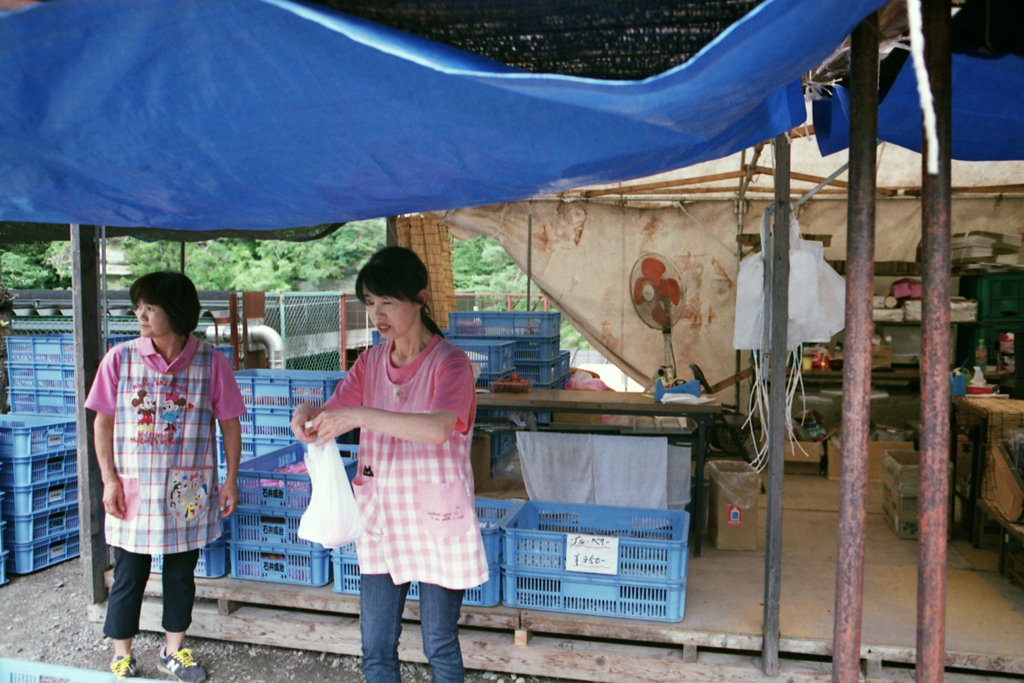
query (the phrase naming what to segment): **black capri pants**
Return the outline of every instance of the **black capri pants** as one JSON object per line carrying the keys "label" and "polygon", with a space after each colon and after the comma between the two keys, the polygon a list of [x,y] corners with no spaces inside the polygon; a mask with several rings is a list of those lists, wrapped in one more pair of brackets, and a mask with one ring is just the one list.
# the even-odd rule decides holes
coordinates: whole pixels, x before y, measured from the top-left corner
{"label": "black capri pants", "polygon": [[[132,638],[138,634],[142,604],[146,585],[149,579],[152,559],[151,555],[137,554],[115,546],[114,551],[115,564],[113,584],[110,591],[103,633],[114,640],[123,640]],[[194,573],[198,562],[199,549],[164,555],[162,573],[163,597],[162,625],[164,630],[171,633],[185,632],[191,624],[196,590]]]}

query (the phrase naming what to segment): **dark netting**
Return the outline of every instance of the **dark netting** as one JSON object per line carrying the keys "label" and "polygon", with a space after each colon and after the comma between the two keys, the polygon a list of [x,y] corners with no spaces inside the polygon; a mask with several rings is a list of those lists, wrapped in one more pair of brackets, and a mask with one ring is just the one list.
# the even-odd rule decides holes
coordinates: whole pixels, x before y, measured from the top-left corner
{"label": "dark netting", "polygon": [[[206,231],[176,230],[153,228],[137,228],[107,227],[106,232],[107,237],[132,236],[148,241],[195,242],[224,238],[233,238],[296,241],[309,241],[325,237],[339,228],[345,223],[335,223],[322,225],[290,228],[275,230],[250,230],[246,229]],[[19,222],[0,222],[0,244],[64,241],[70,239],[70,229],[69,225]]]}
{"label": "dark netting", "polygon": [[588,0],[461,0],[438,2],[409,0],[313,0],[319,4],[445,44],[476,53],[529,72],[552,73],[612,80],[638,80],[659,74],[686,61],[735,21],[759,4],[760,0],[702,0],[603,2]]}

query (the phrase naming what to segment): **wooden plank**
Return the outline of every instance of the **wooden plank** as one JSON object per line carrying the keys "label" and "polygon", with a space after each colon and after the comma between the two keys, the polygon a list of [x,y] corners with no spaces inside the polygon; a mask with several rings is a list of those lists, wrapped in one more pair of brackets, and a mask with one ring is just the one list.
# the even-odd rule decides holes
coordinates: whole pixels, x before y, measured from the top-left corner
{"label": "wooden plank", "polygon": [[[337,593],[329,586],[315,587],[242,580],[223,577],[214,579],[196,578],[196,598],[214,600],[219,603],[228,603],[236,610],[239,605],[246,604],[354,615],[359,615],[359,596]],[[510,630],[518,628],[520,624],[519,610],[502,606],[483,607],[463,605],[459,623],[464,626]],[[152,574],[147,584],[146,596],[162,596],[161,574]],[[402,618],[419,621],[419,602],[407,601]],[[111,569],[104,574],[105,586],[113,585],[113,573]]]}
{"label": "wooden plank", "polygon": [[75,337],[75,387],[76,409],[75,413],[78,457],[80,555],[90,603],[94,604],[106,600],[107,592],[103,582],[103,573],[108,567],[108,554],[103,525],[104,511],[102,500],[103,486],[94,444],[93,413],[84,407],[88,390],[92,384],[105,349],[101,349],[100,331],[99,272],[98,236],[96,227],[72,225],[70,231],[72,258],[73,305]]}
{"label": "wooden plank", "polygon": [[736,179],[745,176],[745,171],[740,170],[708,175],[691,178],[679,179],[652,183],[584,191],[578,195],[585,198],[591,198],[609,195],[625,194],[682,187],[688,185]]}
{"label": "wooden plank", "polygon": [[716,400],[700,405],[673,403],[655,403],[653,399],[636,392],[605,392],[544,389],[534,389],[524,393],[477,393],[477,408],[520,410],[552,410],[562,412],[578,412],[679,417],[697,414],[715,414],[721,412],[721,404]]}

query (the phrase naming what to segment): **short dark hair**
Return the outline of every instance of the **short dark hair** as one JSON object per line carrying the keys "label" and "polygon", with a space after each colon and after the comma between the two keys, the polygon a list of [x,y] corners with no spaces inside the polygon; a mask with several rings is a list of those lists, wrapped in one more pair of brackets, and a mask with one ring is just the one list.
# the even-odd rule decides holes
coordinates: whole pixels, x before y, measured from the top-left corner
{"label": "short dark hair", "polygon": [[166,313],[173,331],[180,335],[187,335],[197,329],[201,306],[197,290],[193,282],[184,274],[172,271],[159,271],[142,276],[131,285],[130,296],[133,306],[137,307],[140,301],[152,305],[159,306]]}

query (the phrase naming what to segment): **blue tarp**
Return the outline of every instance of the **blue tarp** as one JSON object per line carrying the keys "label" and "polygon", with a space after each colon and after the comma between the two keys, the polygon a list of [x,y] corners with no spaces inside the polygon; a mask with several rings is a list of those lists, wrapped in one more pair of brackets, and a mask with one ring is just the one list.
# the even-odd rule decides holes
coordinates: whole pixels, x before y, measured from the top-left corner
{"label": "blue tarp", "polygon": [[[951,125],[952,140],[950,153],[953,159],[968,161],[995,161],[1024,160],[1024,58],[1016,55],[989,56],[974,52],[955,52],[952,56],[951,85],[952,108]],[[908,58],[892,86],[878,106],[878,139],[921,153],[922,145],[922,116],[913,65]],[[816,137],[820,151],[823,156],[848,148],[849,143],[849,93],[845,88],[836,87],[833,98],[815,101],[812,108]]]}
{"label": "blue tarp", "polygon": [[799,76],[821,62],[882,0],[766,0],[683,65],[644,81],[606,81],[521,72],[489,60],[319,7],[278,0],[61,0],[0,16],[0,220],[199,230],[285,228],[516,200],[586,185],[634,179],[733,154],[802,123],[806,119]]}

